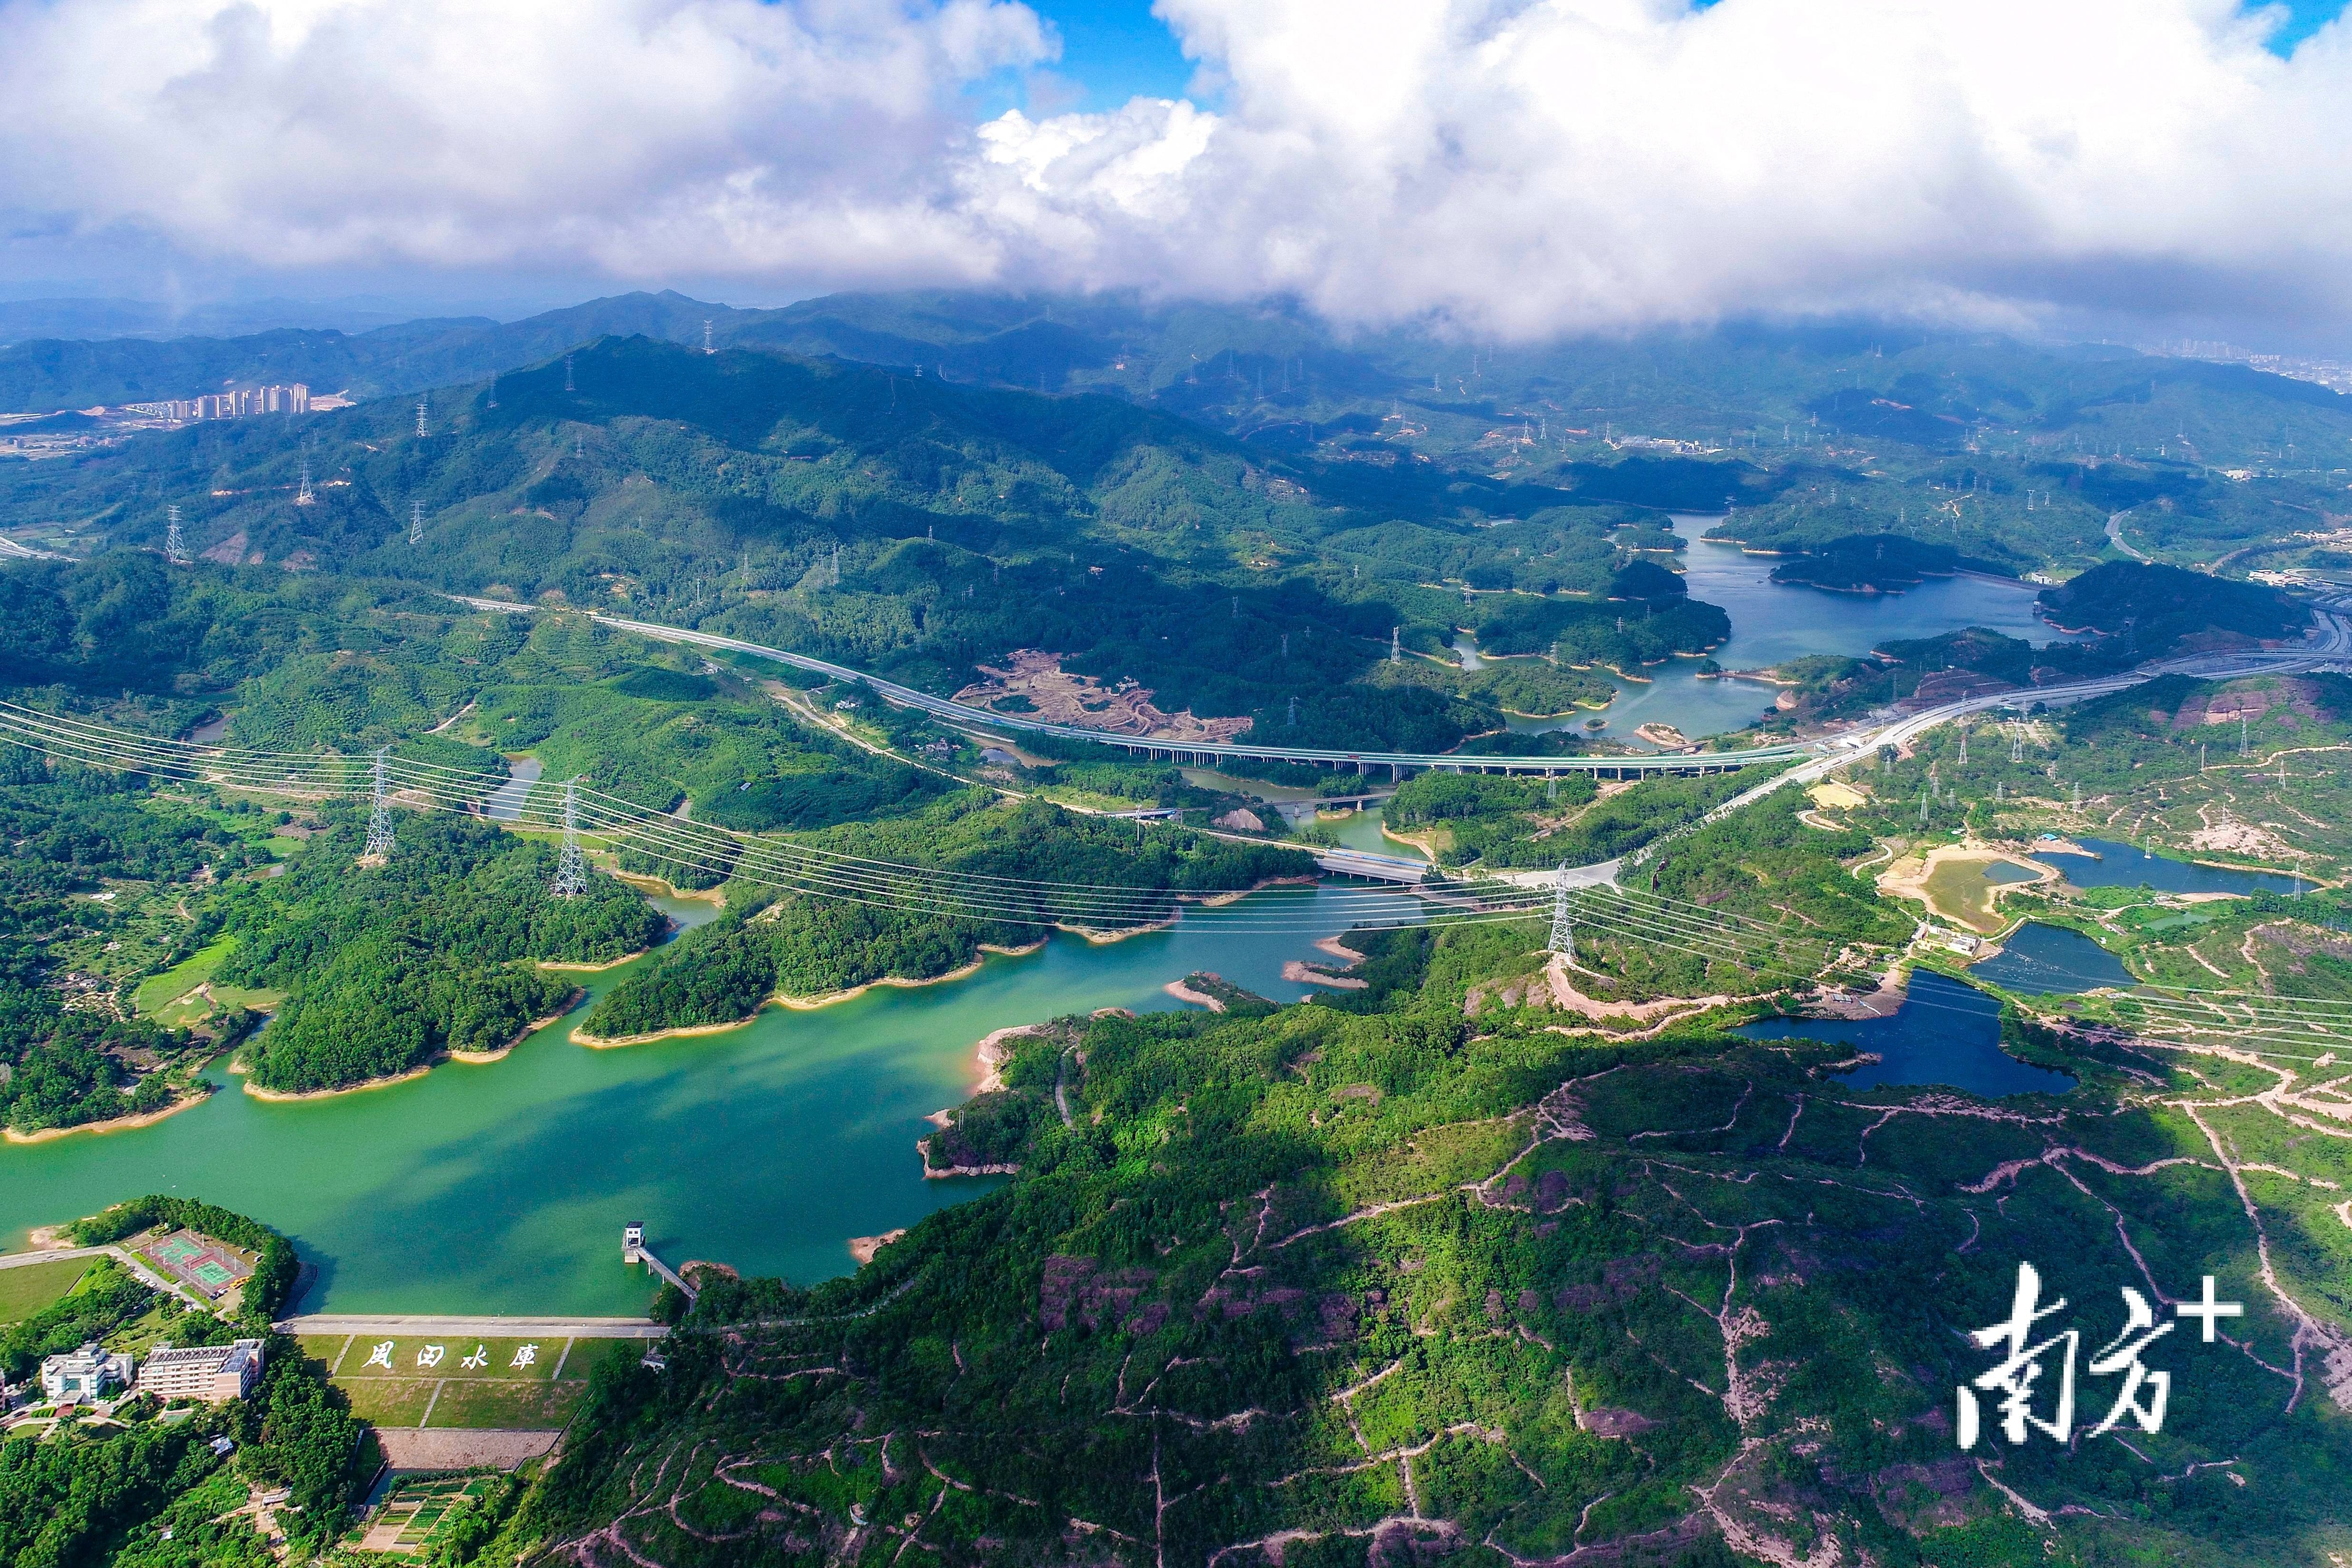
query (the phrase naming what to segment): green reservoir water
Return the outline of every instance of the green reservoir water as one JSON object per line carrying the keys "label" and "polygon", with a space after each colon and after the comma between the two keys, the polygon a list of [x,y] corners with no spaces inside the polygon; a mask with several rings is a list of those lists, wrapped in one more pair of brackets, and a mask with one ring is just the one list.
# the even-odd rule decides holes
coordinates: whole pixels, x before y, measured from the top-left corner
{"label": "green reservoir water", "polygon": [[[965,1098],[975,1081],[974,1046],[991,1030],[1106,1007],[1175,1009],[1160,986],[1194,969],[1209,969],[1278,1000],[1298,1000],[1306,988],[1279,978],[1284,959],[1315,957],[1313,937],[1345,930],[1367,908],[1361,885],[1267,890],[1226,911],[1191,913],[1181,927],[1100,946],[1058,934],[1037,954],[990,957],[974,977],[920,988],[883,988],[814,1011],[772,1009],[737,1031],[598,1051],[568,1041],[581,1011],[534,1035],[496,1064],[443,1064],[421,1079],[326,1101],[270,1103],[245,1094],[232,1077],[205,1103],[145,1129],[0,1146],[0,1243],[21,1249],[27,1231],[148,1191],[176,1191],[254,1215],[286,1232],[321,1271],[307,1311],[636,1313],[649,1302],[646,1274],[620,1264],[619,1227],[641,1218],[656,1250],[674,1265],[697,1257],[804,1281],[850,1270],[847,1239],[899,1227],[997,1185],[987,1180],[925,1181],[914,1146],[929,1113]],[[708,917],[709,904],[663,902],[677,915]],[[587,977],[593,993],[611,988],[620,970]]]}
{"label": "green reservoir water", "polygon": [[[2057,635],[2035,612],[2036,590],[2029,585],[1979,577],[1932,578],[1899,594],[1852,594],[1770,581],[1770,573],[1781,559],[1702,539],[1720,517],[1683,515],[1673,517],[1674,530],[1686,541],[1681,558],[1690,597],[1725,608],[1731,624],[1731,638],[1710,655],[1726,670],[1758,669],[1811,653],[1863,654],[1890,640],[1930,637],[1972,626],[1986,627],[2041,646]],[[1644,671],[1646,683],[1610,678],[1619,694],[1605,712],[1608,737],[1639,743],[1633,732],[1644,722],[1664,722],[1694,738],[1737,730],[1755,722],[1772,705],[1777,689],[1754,682],[1698,678],[1696,659],[1670,661]],[[1509,721],[1512,729],[1526,732],[1582,727],[1588,714],[1558,718]]]}

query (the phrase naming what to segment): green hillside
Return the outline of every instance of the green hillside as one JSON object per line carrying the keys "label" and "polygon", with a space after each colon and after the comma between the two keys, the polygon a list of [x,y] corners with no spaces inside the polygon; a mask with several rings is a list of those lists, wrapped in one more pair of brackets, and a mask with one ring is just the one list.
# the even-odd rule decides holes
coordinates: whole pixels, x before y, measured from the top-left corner
{"label": "green hillside", "polygon": [[1501,706],[1607,695],[1571,680],[1551,695],[1467,679],[1444,658],[1412,682],[1360,685],[1391,639],[1433,653],[1470,625],[1496,650],[1628,669],[1710,646],[1726,633],[1720,612],[1675,601],[1634,618],[1610,597],[1631,556],[1610,535],[1640,514],[1559,490],[1417,465],[1398,473],[1271,458],[1196,424],[1107,396],[1045,397],[842,362],[734,350],[709,355],[641,337],[614,340],[436,398],[419,437],[413,404],[388,399],[299,424],[258,419],[149,434],[74,462],[0,467],[0,518],[76,550],[162,544],[167,507],[180,506],[190,549],[206,561],[409,579],[453,591],[611,610],[718,630],[843,661],[945,695],[1016,648],[1047,649],[1107,685],[1138,681],[1163,709],[1278,723],[1301,744],[1445,746],[1501,725]]}

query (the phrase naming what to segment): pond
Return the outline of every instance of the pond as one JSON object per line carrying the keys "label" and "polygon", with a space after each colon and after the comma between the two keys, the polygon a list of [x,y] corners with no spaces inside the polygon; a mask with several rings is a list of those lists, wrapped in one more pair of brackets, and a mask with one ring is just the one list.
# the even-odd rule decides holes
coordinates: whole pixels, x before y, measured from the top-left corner
{"label": "pond", "polygon": [[1892,1018],[1856,1020],[1771,1019],[1739,1027],[1735,1032],[1755,1039],[1807,1039],[1843,1044],[1881,1056],[1881,1061],[1841,1076],[1839,1082],[1853,1089],[1944,1085],[1990,1099],[2032,1092],[2061,1093],[2074,1088],[2077,1081],[2066,1073],[2032,1066],[2001,1050],[1998,999],[1973,987],[1927,969],[1913,970],[1906,1000]]}
{"label": "pond", "polygon": [[2302,892],[2303,883],[2294,876],[2210,866],[2153,854],[2129,843],[2094,838],[2074,841],[2093,853],[2081,856],[2039,846],[2030,852],[2032,858],[2058,870],[2076,887],[2146,887],[2166,893],[2216,893],[2246,894],[2264,891],[2294,894]]}
{"label": "pond", "polygon": [[[1701,536],[1721,517],[1686,515],[1673,518],[1674,530],[1686,541],[1681,562],[1691,598],[1724,607],[1731,622],[1731,638],[1710,654],[1726,671],[1764,668],[1810,653],[1863,654],[1888,641],[1927,637],[1979,625],[2042,646],[2059,635],[2034,611],[2037,590],[2031,585],[1973,576],[1928,579],[1918,587],[1895,594],[1853,594],[1770,581],[1770,572],[1783,559],[1748,554],[1735,546],[1704,542]],[[1664,722],[1692,739],[1746,727],[1772,706],[1776,688],[1757,682],[1698,677],[1696,659],[1676,659],[1642,672],[1646,683],[1609,677],[1620,694],[1607,711],[1610,736],[1629,739],[1643,723]],[[1528,733],[1582,726],[1585,714],[1563,717],[1509,721],[1513,729]]]}
{"label": "pond", "polygon": [[[1309,988],[1280,977],[1285,959],[1318,959],[1313,938],[1344,930],[1367,908],[1364,887],[1269,888],[1224,911],[1192,913],[1180,927],[1098,946],[1058,934],[1035,954],[989,957],[972,977],[921,988],[884,988],[814,1010],[772,1009],[733,1032],[595,1051],[568,1040],[580,1011],[523,1040],[505,1060],[485,1065],[443,1064],[419,1079],[316,1102],[267,1103],[245,1094],[232,1077],[206,1103],[145,1128],[0,1146],[0,1242],[22,1248],[26,1232],[151,1190],[200,1197],[279,1227],[322,1271],[306,1311],[636,1313],[650,1298],[646,1276],[619,1263],[619,1226],[639,1218],[665,1260],[710,1259],[805,1281],[851,1270],[847,1240],[899,1227],[995,1185],[985,1180],[925,1180],[914,1143],[931,1131],[924,1117],[972,1092],[975,1044],[992,1030],[1114,1005],[1139,1011],[1180,1007],[1160,987],[1195,969],[1211,969],[1276,1000],[1297,1001]],[[608,990],[626,970],[583,977],[592,994]],[[685,900],[664,907],[703,919],[709,904]]]}
{"label": "pond", "polygon": [[2028,921],[2006,940],[2000,954],[1971,967],[1971,975],[2023,995],[2070,995],[2103,987],[2130,988],[2138,983],[2120,961],[2092,939],[2070,929]]}
{"label": "pond", "polygon": [[504,822],[518,821],[531,787],[541,776],[542,766],[536,757],[521,756],[509,759],[509,774],[508,780],[490,791],[484,800],[485,813],[491,821]]}

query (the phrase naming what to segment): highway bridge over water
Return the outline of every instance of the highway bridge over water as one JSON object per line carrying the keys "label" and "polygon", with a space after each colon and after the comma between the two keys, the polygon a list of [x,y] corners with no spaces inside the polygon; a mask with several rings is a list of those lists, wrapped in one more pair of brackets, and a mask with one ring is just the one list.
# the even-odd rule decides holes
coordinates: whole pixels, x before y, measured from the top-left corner
{"label": "highway bridge over water", "polygon": [[[600,623],[654,639],[769,659],[872,690],[886,702],[929,714],[956,727],[1009,731],[1116,748],[1157,760],[1207,767],[1232,760],[1327,767],[1362,773],[1386,767],[1392,779],[1425,770],[1550,776],[1580,771],[1612,778],[1722,773],[1761,763],[1808,762],[1799,772],[1812,778],[1882,744],[1899,744],[1950,718],[1982,710],[2070,701],[2107,693],[2170,673],[2216,679],[2267,672],[2286,673],[2352,656],[2352,620],[2322,611],[2304,647],[2153,661],[2117,674],[2057,686],[2018,689],[1946,704],[1827,742],[1791,742],[1717,751],[1517,757],[1289,747],[1235,741],[1214,743],[1135,736],[1048,723],[938,697],[820,659],[718,634],[588,612]],[[527,613],[537,606],[454,595],[474,608]]]}
{"label": "highway bridge over water", "polygon": [[[1332,768],[1361,774],[1384,767],[1393,780],[1420,770],[1547,775],[1586,772],[1619,779],[1662,773],[1687,775],[1727,772],[1757,763],[1796,760],[1820,755],[1818,745],[1789,743],[1720,752],[1517,757],[1289,747],[1241,741],[1208,742],[1138,736],[1050,723],[939,697],[829,662],[730,637],[590,612],[593,621],[649,638],[765,658],[867,688],[893,705],[926,712],[958,728],[986,728],[1113,747],[1155,760],[1207,768],[1232,761],[1273,762]],[[455,595],[476,609],[528,613],[537,606]]]}

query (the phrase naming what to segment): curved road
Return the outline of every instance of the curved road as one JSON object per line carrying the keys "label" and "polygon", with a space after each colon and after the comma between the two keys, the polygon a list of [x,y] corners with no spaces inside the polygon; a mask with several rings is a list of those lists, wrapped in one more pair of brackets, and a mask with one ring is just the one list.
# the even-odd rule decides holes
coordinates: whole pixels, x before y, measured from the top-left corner
{"label": "curved road", "polygon": [[[893,684],[846,666],[734,638],[591,612],[586,612],[599,622],[653,639],[751,654],[866,686],[894,705],[918,709],[959,725],[1040,735],[1115,747],[1160,759],[1207,765],[1221,760],[1277,761],[1367,770],[1374,766],[1400,769],[1551,774],[1581,771],[1615,774],[1726,772],[1758,762],[1784,761],[1816,756],[1820,747],[1811,743],[1788,743],[1728,752],[1588,757],[1489,757],[1286,747],[1231,743],[1180,742],[1056,725],[961,704]],[[468,606],[507,612],[530,612],[538,607],[452,594]]]}
{"label": "curved road", "polygon": [[[1718,808],[1713,818],[1792,780],[1811,781],[1876,746],[1904,744],[1937,725],[1985,709],[2074,701],[2114,692],[2169,673],[2219,678],[2267,672],[2288,673],[2352,655],[2352,619],[2318,612],[2305,648],[2154,661],[2118,674],[2059,686],[2031,688],[1950,703],[1830,742],[1786,743],[1724,752],[1594,757],[1509,757],[1355,751],[1170,741],[1045,723],[940,698],[842,665],[735,638],[589,612],[594,621],[653,639],[751,654],[868,687],[887,701],[965,726],[1013,730],[1114,747],[1159,758],[1204,763],[1234,759],[1392,769],[1553,774],[1578,771],[1615,774],[1725,772],[1758,763],[1801,761],[1804,764]],[[475,608],[514,613],[533,612],[537,607],[453,594]]]}
{"label": "curved road", "polygon": [[[1788,783],[1811,783],[1878,747],[1904,745],[1938,725],[1969,714],[2001,707],[2023,709],[2036,704],[2068,703],[2119,691],[2165,674],[2180,674],[2205,679],[2223,679],[2264,673],[2289,674],[2352,657],[2352,619],[2334,613],[2319,612],[2306,649],[2190,656],[2151,662],[2117,674],[2062,685],[2025,689],[1959,700],[1896,720],[1875,730],[1843,737],[1830,752],[1738,795],[1700,819],[1708,822],[1746,806]],[[1665,840],[1661,839],[1635,853],[1644,856]]]}

